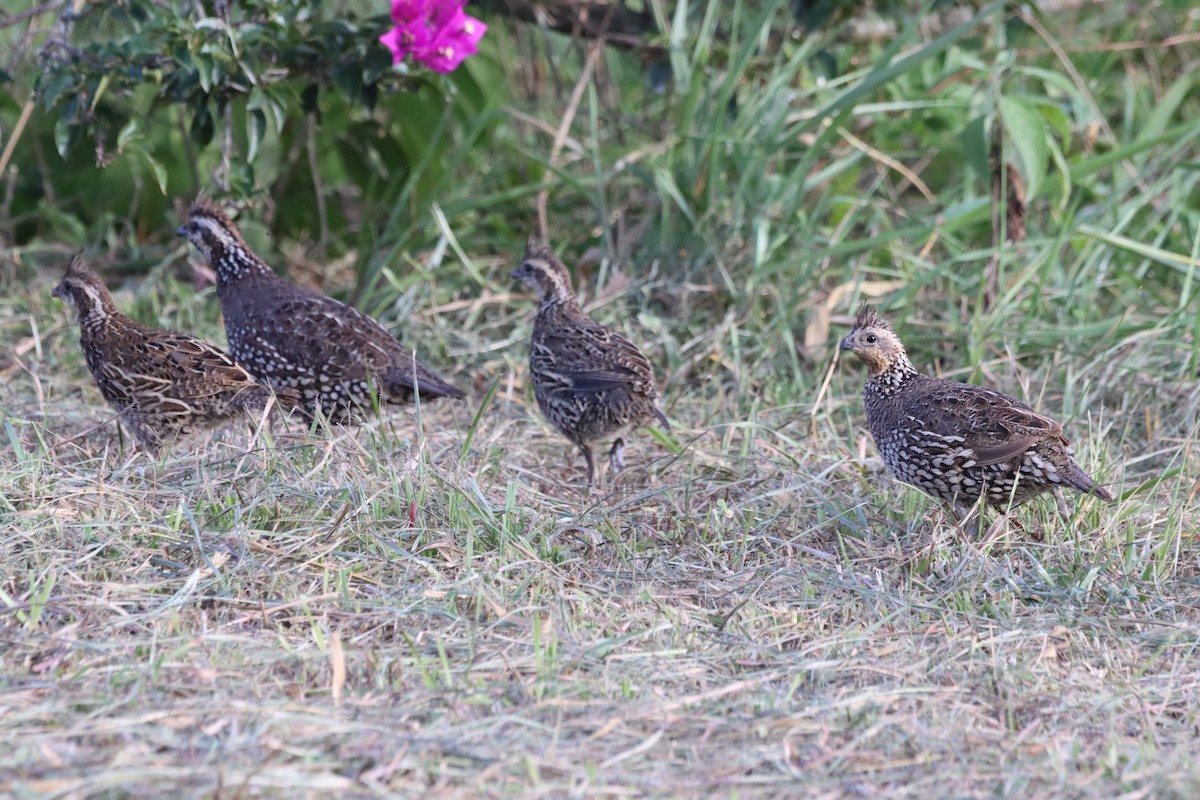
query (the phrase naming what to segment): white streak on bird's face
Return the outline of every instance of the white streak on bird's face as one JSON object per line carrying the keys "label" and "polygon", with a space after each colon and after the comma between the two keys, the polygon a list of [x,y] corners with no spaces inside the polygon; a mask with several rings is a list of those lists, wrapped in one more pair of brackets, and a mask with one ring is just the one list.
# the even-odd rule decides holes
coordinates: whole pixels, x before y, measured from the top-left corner
{"label": "white streak on bird's face", "polygon": [[555,262],[536,257],[532,257],[524,260],[514,272],[513,277],[521,281],[536,292],[542,304],[568,302],[574,299],[574,293],[564,267]]}
{"label": "white streak on bird's face", "polygon": [[204,216],[191,216],[184,227],[183,232],[191,243],[195,246],[212,262],[215,256],[225,249],[238,246],[238,237],[231,233],[226,226],[216,219]]}
{"label": "white streak on bird's face", "polygon": [[53,289],[53,295],[66,301],[75,309],[79,322],[83,327],[92,328],[101,325],[110,315],[111,298],[103,287],[94,285],[92,281],[78,275],[68,275]]}
{"label": "white streak on bird's face", "polygon": [[227,285],[253,272],[270,271],[247,248],[243,239],[230,222],[209,216],[193,214],[179,230],[206,258],[210,266],[217,274],[219,285]]}

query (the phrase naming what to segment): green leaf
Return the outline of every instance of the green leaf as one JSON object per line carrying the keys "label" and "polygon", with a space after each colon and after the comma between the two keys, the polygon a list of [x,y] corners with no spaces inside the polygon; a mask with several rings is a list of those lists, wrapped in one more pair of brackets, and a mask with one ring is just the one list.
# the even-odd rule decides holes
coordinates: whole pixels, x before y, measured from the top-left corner
{"label": "green leaf", "polygon": [[194,61],[201,88],[205,94],[210,94],[215,81],[215,62],[212,56],[207,53],[198,53],[195,57]]}
{"label": "green leaf", "polygon": [[144,138],[140,129],[139,122],[135,119],[131,119],[121,130],[118,135],[117,144],[118,151],[124,151],[131,143]]}
{"label": "green leaf", "polygon": [[207,145],[213,138],[215,134],[215,125],[213,117],[206,104],[202,102],[196,109],[191,122],[189,132],[194,142],[201,146]]}
{"label": "green leaf", "polygon": [[1073,186],[1070,174],[1070,169],[1062,150],[1056,141],[1050,140],[1049,145],[1051,159],[1055,167],[1055,171],[1060,179],[1061,189],[1059,196],[1058,208],[1060,212],[1065,211],[1069,205]]}
{"label": "green leaf", "polygon": [[49,111],[59,104],[60,100],[66,95],[75,90],[79,79],[77,74],[73,71],[64,69],[63,71],[44,75],[45,81],[39,80],[37,90],[45,110]]}
{"label": "green leaf", "polygon": [[252,162],[256,156],[263,137],[267,129],[267,117],[263,111],[256,109],[248,109],[246,115],[246,132],[248,144],[248,153],[247,160]]}
{"label": "green leaf", "polygon": [[1022,166],[1026,184],[1027,200],[1035,198],[1045,173],[1048,154],[1046,126],[1044,120],[1028,102],[1014,97],[1002,96],[999,103],[999,108],[1006,134],[1018,153]]}
{"label": "green leaf", "polygon": [[61,157],[65,159],[69,151],[75,135],[75,128],[64,115],[56,121],[54,128],[54,140],[57,151]]}
{"label": "green leaf", "polygon": [[281,130],[285,121],[285,105],[280,99],[280,90],[262,87],[256,85],[251,91],[247,106],[248,110],[264,112],[271,112],[277,130]]}
{"label": "green leaf", "polygon": [[983,181],[990,181],[990,173],[987,134],[987,115],[981,115],[969,121],[963,130],[961,135],[964,154],[967,164]]}
{"label": "green leaf", "polygon": [[654,171],[654,179],[659,191],[673,200],[690,224],[694,226],[698,223],[695,214],[690,205],[687,201],[671,173],[665,169],[659,168]]}
{"label": "green leaf", "polygon": [[135,150],[150,168],[161,191],[164,196],[167,194],[167,172],[165,167],[162,162],[152,156],[150,153],[139,146],[135,146]]}
{"label": "green leaf", "polygon": [[165,196],[166,192],[167,173],[163,164],[155,158],[137,141],[131,141],[123,151],[127,155],[136,156],[149,167],[161,191]]}
{"label": "green leaf", "polygon": [[1155,105],[1154,110],[1146,121],[1141,127],[1138,138],[1147,138],[1156,136],[1165,130],[1172,117],[1189,94],[1199,74],[1196,70],[1186,71],[1164,94]]}
{"label": "green leaf", "polygon": [[378,44],[369,47],[363,59],[363,79],[365,83],[372,84],[376,82],[384,75],[390,72],[393,65],[393,56],[390,50],[382,45]]}
{"label": "green leaf", "polygon": [[255,173],[252,165],[247,161],[243,161],[234,165],[231,171],[231,187],[236,194],[245,197],[249,197],[254,194],[255,186]]}
{"label": "green leaf", "polygon": [[1037,103],[1038,111],[1045,121],[1059,138],[1062,147],[1069,148],[1072,138],[1071,124],[1066,114],[1059,105],[1051,102],[1042,101]]}

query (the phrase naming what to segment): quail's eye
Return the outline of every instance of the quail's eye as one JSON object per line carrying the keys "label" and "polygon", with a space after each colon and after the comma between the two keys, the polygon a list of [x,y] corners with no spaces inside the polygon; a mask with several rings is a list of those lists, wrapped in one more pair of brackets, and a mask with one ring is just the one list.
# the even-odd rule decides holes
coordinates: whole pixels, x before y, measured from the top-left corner
{"label": "quail's eye", "polygon": [[869,334],[865,337],[868,344],[872,344],[876,343],[878,339],[877,335],[873,334]]}

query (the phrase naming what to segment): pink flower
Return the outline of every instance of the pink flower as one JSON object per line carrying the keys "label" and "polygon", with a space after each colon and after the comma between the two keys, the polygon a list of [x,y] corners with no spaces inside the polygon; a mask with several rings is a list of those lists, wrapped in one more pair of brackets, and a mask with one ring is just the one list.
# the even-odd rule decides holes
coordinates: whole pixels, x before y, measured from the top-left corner
{"label": "pink flower", "polygon": [[476,52],[478,43],[488,28],[483,22],[466,14],[463,9],[466,0],[392,0],[392,18],[397,26],[381,36],[380,41],[392,51],[395,63],[399,63],[410,54],[421,64],[441,73],[451,73],[466,58]]}

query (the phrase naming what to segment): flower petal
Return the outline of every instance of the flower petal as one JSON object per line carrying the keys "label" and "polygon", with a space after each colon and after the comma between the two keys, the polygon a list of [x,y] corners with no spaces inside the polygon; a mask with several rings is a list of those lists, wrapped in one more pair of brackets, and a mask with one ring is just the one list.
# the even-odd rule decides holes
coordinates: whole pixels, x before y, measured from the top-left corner
{"label": "flower petal", "polygon": [[451,26],[455,20],[463,15],[463,9],[466,0],[430,0],[427,18],[430,24],[437,30]]}
{"label": "flower petal", "polygon": [[400,25],[426,19],[429,15],[430,0],[393,0],[391,14],[393,21]]}
{"label": "flower petal", "polygon": [[432,37],[428,28],[421,21],[398,26],[387,32],[380,37],[380,42],[389,48],[393,54],[394,63],[400,63],[408,54],[422,51],[430,46]]}
{"label": "flower petal", "polygon": [[458,67],[464,59],[477,52],[477,45],[488,28],[483,22],[463,12],[464,0],[393,0],[392,15],[398,26],[381,37],[380,41],[391,49],[396,63],[411,55],[419,62],[429,68],[442,73],[449,73]]}
{"label": "flower petal", "polygon": [[472,53],[476,52],[477,46],[487,29],[487,25],[480,20],[462,13],[455,29],[455,36],[464,42],[468,42]]}

